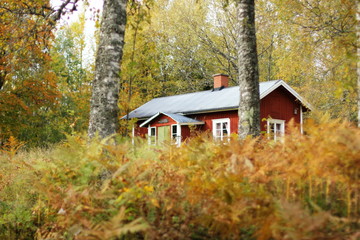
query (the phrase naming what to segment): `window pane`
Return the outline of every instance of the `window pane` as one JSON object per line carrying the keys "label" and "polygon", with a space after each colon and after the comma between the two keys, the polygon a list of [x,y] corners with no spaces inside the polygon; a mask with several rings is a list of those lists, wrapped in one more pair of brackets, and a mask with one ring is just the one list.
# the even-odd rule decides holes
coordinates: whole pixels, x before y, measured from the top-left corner
{"label": "window pane", "polygon": [[228,123],[226,122],[224,122],[222,126],[223,127],[222,131],[223,129],[223,136],[227,136],[228,134],[228,128],[227,130]]}
{"label": "window pane", "polygon": [[284,133],[284,128],[285,122],[284,120],[270,119],[268,121],[268,134],[269,132],[268,138],[276,141],[283,138]]}
{"label": "window pane", "polygon": [[273,133],[274,133],[274,128],[275,130],[274,123],[270,123],[270,132]]}
{"label": "window pane", "polygon": [[274,129],[275,131],[274,123],[270,123],[269,126],[270,127],[269,134],[270,139],[274,139]]}
{"label": "window pane", "polygon": [[276,136],[281,137],[282,133],[281,128],[281,124],[277,123],[279,124],[276,124]]}
{"label": "window pane", "polygon": [[213,135],[216,140],[222,140],[220,141],[227,140],[227,139],[230,134],[229,129],[229,119],[215,119],[217,120],[213,120]]}
{"label": "window pane", "polygon": [[216,137],[220,137],[221,135],[221,123],[216,123],[216,128],[215,133]]}
{"label": "window pane", "polygon": [[172,137],[175,141],[177,137],[177,125],[173,125],[172,128]]}

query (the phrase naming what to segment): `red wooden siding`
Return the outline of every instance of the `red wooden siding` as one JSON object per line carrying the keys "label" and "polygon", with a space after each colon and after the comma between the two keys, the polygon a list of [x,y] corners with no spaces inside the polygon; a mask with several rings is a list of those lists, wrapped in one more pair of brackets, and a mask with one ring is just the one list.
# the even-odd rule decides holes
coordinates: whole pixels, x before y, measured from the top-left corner
{"label": "red wooden siding", "polygon": [[135,136],[145,137],[143,138],[145,138],[148,133],[148,128],[146,127],[140,127],[140,125],[145,121],[138,121],[135,126],[135,133],[134,131]]}
{"label": "red wooden siding", "polygon": [[[266,131],[267,127],[267,122],[262,120],[271,117],[271,118],[276,119],[285,120],[286,123],[290,121],[293,117],[295,123],[300,124],[300,104],[293,95],[289,93],[286,89],[281,86],[275,90],[261,100],[260,107],[261,111],[260,112],[261,127],[261,131]],[[297,108],[297,114],[293,111]],[[285,123],[285,128],[287,125]]]}
{"label": "red wooden siding", "polygon": [[151,121],[150,126],[150,127],[154,127],[169,126],[173,124],[177,124],[178,123],[171,118],[165,115],[160,114],[160,115]]}
{"label": "red wooden siding", "polygon": [[148,133],[148,128],[142,127],[135,127],[135,136],[146,137],[146,136]]}
{"label": "red wooden siding", "polygon": [[230,120],[230,132],[233,133],[237,133],[238,125],[238,111],[236,110],[232,110],[234,111],[229,111],[210,113],[196,114],[192,115],[188,115],[188,117],[201,121],[205,122],[205,124],[199,126],[199,130],[202,131],[212,131],[212,120],[215,119],[229,118]]}
{"label": "red wooden siding", "polygon": [[181,127],[181,140],[183,141],[185,140],[191,136],[191,134],[189,126],[183,125]]}

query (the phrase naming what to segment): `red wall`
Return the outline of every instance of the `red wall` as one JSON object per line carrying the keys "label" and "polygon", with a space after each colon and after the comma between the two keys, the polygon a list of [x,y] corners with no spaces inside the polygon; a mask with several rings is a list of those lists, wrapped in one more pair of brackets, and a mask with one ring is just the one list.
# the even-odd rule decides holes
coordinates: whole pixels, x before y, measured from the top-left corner
{"label": "red wall", "polygon": [[[155,127],[168,126],[175,124],[177,124],[177,122],[176,122],[171,118],[165,115],[162,115],[161,113],[161,115],[152,120],[150,124],[151,127]],[[164,123],[159,123],[159,121],[164,121],[164,120],[168,122]]]}
{"label": "red wall", "polygon": [[212,120],[214,119],[229,118],[230,120],[230,133],[237,133],[238,125],[238,112],[239,111],[236,110],[232,111],[228,111],[212,113],[205,113],[201,114],[187,115],[188,117],[201,121],[205,122],[205,124],[203,125],[199,125],[198,129],[201,131],[212,131]]}
{"label": "red wall", "polygon": [[[195,128],[198,131],[204,132],[207,131],[211,132],[212,130],[212,120],[214,119],[229,118],[230,120],[230,132],[233,133],[237,133],[238,116],[237,111],[233,110],[235,111],[228,111],[213,113],[204,113],[200,114],[186,115],[187,117],[202,121],[205,123],[202,125],[196,125]],[[190,129],[188,126],[182,126],[182,133],[181,131],[182,139],[184,140],[189,137],[190,137],[191,134]]]}
{"label": "red wall", "polygon": [[[275,90],[261,100],[260,109],[261,131],[266,131],[266,121],[262,121],[270,117],[276,119],[285,120],[286,123],[290,121],[293,117],[295,123],[300,124],[300,104],[293,95],[289,93],[286,89],[281,86]],[[294,109],[297,108],[297,114],[294,114]],[[284,125],[287,127],[287,124]]]}
{"label": "red wall", "polygon": [[189,126],[184,125],[182,126],[181,127],[181,135],[182,141],[183,141],[190,137],[191,135],[190,129]]}
{"label": "red wall", "polygon": [[140,125],[145,121],[139,121],[136,123],[135,130],[135,136],[146,137],[145,135],[148,134],[148,130],[147,127],[142,127],[138,126]]}

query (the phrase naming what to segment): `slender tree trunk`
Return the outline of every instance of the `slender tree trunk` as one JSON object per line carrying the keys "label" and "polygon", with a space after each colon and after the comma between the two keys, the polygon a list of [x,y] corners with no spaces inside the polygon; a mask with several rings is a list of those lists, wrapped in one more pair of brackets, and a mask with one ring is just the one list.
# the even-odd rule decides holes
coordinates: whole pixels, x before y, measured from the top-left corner
{"label": "slender tree trunk", "polygon": [[254,0],[237,0],[237,5],[238,39],[237,45],[238,57],[238,68],[239,72],[238,79],[240,88],[239,117],[239,138],[243,139],[250,135],[251,136],[258,136],[260,133],[260,111],[259,88],[259,82],[258,63],[256,42],[255,23],[255,5]]}
{"label": "slender tree trunk", "polygon": [[356,3],[357,10],[356,14],[357,24],[356,28],[357,38],[357,79],[358,97],[358,101],[357,99],[358,107],[358,126],[360,129],[360,0],[357,0]]}
{"label": "slender tree trunk", "polygon": [[127,0],[105,0],[104,3],[102,18],[100,30],[100,41],[96,57],[95,77],[93,81],[93,89],[91,101],[90,117],[88,135],[92,138],[97,132],[102,139],[103,138],[117,132],[119,127],[118,118],[118,107],[120,75],[120,64],[123,50],[126,20],[126,6]]}

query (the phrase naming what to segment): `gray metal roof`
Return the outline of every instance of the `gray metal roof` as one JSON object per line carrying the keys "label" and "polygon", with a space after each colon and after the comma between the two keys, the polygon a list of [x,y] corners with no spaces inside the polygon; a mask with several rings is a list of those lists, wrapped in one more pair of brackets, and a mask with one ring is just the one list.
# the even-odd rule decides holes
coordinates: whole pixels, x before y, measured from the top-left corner
{"label": "gray metal roof", "polygon": [[[176,113],[179,114],[186,114],[229,109],[234,109],[238,108],[240,95],[239,86],[220,89],[222,90],[211,90],[164,97],[155,98],[129,113],[129,118],[135,118],[142,119],[151,117],[160,112],[170,114]],[[272,80],[274,81],[262,82],[260,84],[260,97],[261,99],[281,85],[291,92],[304,106],[308,106],[304,100],[288,85],[283,80]]]}
{"label": "gray metal roof", "polygon": [[169,113],[163,113],[163,114],[168,116],[181,125],[184,124],[203,124],[204,122],[194,119],[181,115],[177,114]]}
{"label": "gray metal roof", "polygon": [[190,125],[194,124],[195,125],[200,124],[204,124],[204,122],[181,115],[172,113],[168,113],[158,112],[158,113],[154,115],[139,126],[141,127],[145,126],[158,116],[161,114],[163,114],[171,118],[179,124],[182,125]]}

